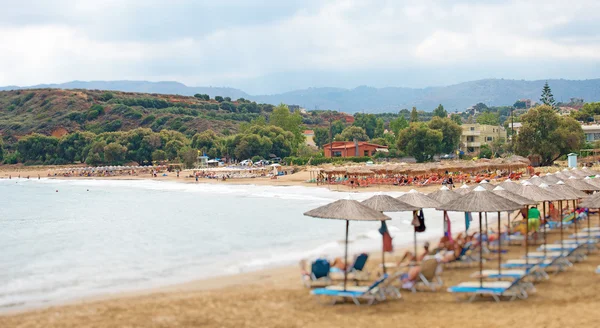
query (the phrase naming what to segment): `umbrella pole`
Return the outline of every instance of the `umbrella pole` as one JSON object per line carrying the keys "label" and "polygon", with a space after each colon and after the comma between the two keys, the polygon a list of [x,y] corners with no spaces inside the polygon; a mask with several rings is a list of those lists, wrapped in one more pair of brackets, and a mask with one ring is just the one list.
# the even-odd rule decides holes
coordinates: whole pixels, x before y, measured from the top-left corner
{"label": "umbrella pole", "polygon": [[485,222],[486,240],[486,247],[489,251],[489,233],[488,224],[488,220],[487,211],[485,214]]}
{"label": "umbrella pole", "polygon": [[498,228],[498,261],[499,277],[501,274],[501,253],[502,255],[501,242],[502,237],[501,234],[501,216],[499,211],[498,213],[498,224],[497,222]]}
{"label": "umbrella pole", "polygon": [[576,206],[576,200],[573,200],[573,221],[575,232],[575,236],[576,244],[578,244],[577,226]]}
{"label": "umbrella pole", "polygon": [[588,225],[588,240],[586,240],[587,252],[588,256],[591,252],[590,247],[593,245],[587,244],[590,242],[591,238],[591,229],[590,216],[590,212],[588,207],[587,227]]}
{"label": "umbrella pole", "polygon": [[546,219],[547,221],[546,212],[546,202],[544,202],[542,203],[543,207],[543,214],[544,218],[543,231],[544,249],[544,259],[547,255],[547,248],[546,243],[547,245],[546,238]]}
{"label": "umbrella pole", "polygon": [[482,214],[483,213],[479,212],[479,252],[480,257],[479,261],[480,273],[480,288],[483,288],[483,274],[482,276],[483,268],[483,257],[482,238]]}
{"label": "umbrella pole", "polygon": [[559,201],[559,205],[561,209],[560,218],[560,230],[561,248],[561,253],[562,255],[564,251],[563,236],[563,226],[562,209],[562,201]]}
{"label": "umbrella pole", "polygon": [[385,259],[385,249],[383,237],[382,238],[382,263],[383,273],[386,274]]}
{"label": "umbrella pole", "polygon": [[[414,257],[413,264],[416,264],[417,252],[417,234],[415,229],[414,229],[413,233],[414,239]],[[414,211],[413,214],[415,216],[417,215],[417,211]]]}
{"label": "umbrella pole", "polygon": [[346,291],[347,281],[347,267],[348,243],[349,224],[349,220],[346,220],[346,229],[345,242],[346,240],[345,247],[345,254],[344,267],[345,265],[344,272],[344,291]]}
{"label": "umbrella pole", "polygon": [[525,247],[526,253],[525,251],[526,268],[528,269],[529,262],[528,259],[529,259],[527,255],[528,253],[528,247],[529,247],[528,243],[529,235],[528,237],[529,231],[528,225],[529,221],[529,206],[526,206],[526,211],[525,222],[526,228],[525,243]]}

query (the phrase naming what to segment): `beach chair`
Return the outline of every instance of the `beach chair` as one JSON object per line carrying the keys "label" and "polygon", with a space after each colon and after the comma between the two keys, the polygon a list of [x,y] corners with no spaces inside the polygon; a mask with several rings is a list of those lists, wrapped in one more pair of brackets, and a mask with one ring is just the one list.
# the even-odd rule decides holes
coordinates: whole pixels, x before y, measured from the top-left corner
{"label": "beach chair", "polygon": [[585,259],[586,255],[580,252],[582,249],[586,248],[588,243],[584,241],[579,242],[577,240],[575,243],[567,242],[563,242],[562,245],[560,243],[539,245],[538,251],[542,251],[546,250],[548,252],[560,251],[567,252],[567,254],[563,256],[566,258],[570,258],[575,261],[581,261]]}
{"label": "beach chair", "polygon": [[422,286],[434,292],[440,289],[443,285],[443,281],[441,277],[441,274],[443,270],[443,265],[436,258],[432,257],[423,261],[420,265],[421,269],[415,281],[413,281],[408,285],[413,293],[417,292],[418,287]]}
{"label": "beach chair", "polygon": [[499,270],[492,269],[474,272],[471,276],[471,278],[481,278],[489,280],[508,280],[510,281],[519,280],[520,287],[524,289],[529,292],[535,292],[535,288],[532,282],[525,280],[529,277],[533,278],[534,281],[538,281],[544,277],[537,272],[536,273],[537,267],[533,267],[527,270],[517,269],[511,269],[499,271]]}
{"label": "beach chair", "polygon": [[516,259],[508,260],[502,264],[502,268],[513,269],[524,269],[533,274],[537,275],[540,279],[543,278],[548,279],[549,277],[546,271],[548,268],[552,268],[556,269],[555,273],[561,272],[565,270],[572,265],[565,257],[557,257],[553,258]]}
{"label": "beach chair", "polygon": [[448,292],[453,293],[471,295],[466,301],[471,302],[479,296],[491,296],[496,302],[500,302],[501,297],[506,297],[510,302],[518,298],[525,299],[528,297],[527,291],[520,285],[521,278],[510,281],[485,281],[482,283],[476,281],[460,283],[459,285],[448,288]]}
{"label": "beach chair", "polygon": [[[473,243],[468,241],[463,247],[460,254],[455,260],[445,263],[445,265],[450,267],[454,266],[469,265],[479,262],[479,258],[478,254],[474,250]],[[485,262],[485,258],[481,260]]]}
{"label": "beach chair", "polygon": [[[348,268],[347,273],[347,279],[353,281],[357,284],[361,281],[370,281],[370,273],[366,270],[365,266],[368,259],[368,254],[363,253],[356,257],[352,266]],[[330,278],[337,281],[344,279],[344,270],[337,268],[330,268]]]}
{"label": "beach chair", "polygon": [[596,232],[600,232],[600,227],[592,227],[588,228],[583,228],[582,231],[585,232],[589,231]]}
{"label": "beach chair", "polygon": [[322,286],[326,286],[332,282],[329,276],[330,268],[329,262],[325,259],[318,259],[311,264],[311,273],[304,271],[305,261],[301,261],[300,263],[302,271],[301,276],[302,281],[305,287],[310,288],[315,287],[315,285]]}
{"label": "beach chair", "polygon": [[[382,299],[378,299],[380,301],[387,298],[387,296],[397,299],[401,299],[401,292],[397,287],[393,285],[393,282],[401,278],[402,272],[398,272],[391,275],[381,284],[376,288],[377,290],[373,290],[374,293],[379,292]],[[365,292],[371,287],[369,286],[347,286],[346,290],[350,291],[354,291]],[[324,287],[327,289],[340,291],[344,291],[343,286],[339,285],[335,285]]]}
{"label": "beach chair", "polygon": [[384,274],[383,276],[365,289],[356,289],[357,286],[350,289],[346,287],[346,290],[339,290],[331,288],[320,288],[312,290],[311,294],[315,296],[320,303],[323,298],[331,298],[331,302],[324,302],[332,305],[341,299],[342,300],[349,298],[357,305],[361,305],[361,300],[365,300],[367,305],[371,305],[377,301],[385,300],[385,294],[383,289],[378,287],[388,279],[388,275]]}

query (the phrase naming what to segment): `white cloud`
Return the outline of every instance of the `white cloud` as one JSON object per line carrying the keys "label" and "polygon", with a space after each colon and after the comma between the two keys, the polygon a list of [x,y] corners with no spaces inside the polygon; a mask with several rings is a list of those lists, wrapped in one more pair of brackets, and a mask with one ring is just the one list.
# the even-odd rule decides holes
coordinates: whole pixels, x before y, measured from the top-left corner
{"label": "white cloud", "polygon": [[[570,29],[573,24],[590,24],[590,29],[597,27],[600,16],[600,4],[593,1],[528,1],[497,1],[487,4],[470,1],[428,1],[418,2],[345,0],[309,3],[303,8],[303,2],[290,4],[290,8],[275,13],[229,2],[226,8],[236,20],[231,24],[222,24],[202,25],[197,15],[210,9],[189,1],[179,0],[168,4],[156,1],[62,1],[52,3],[42,1],[26,10],[18,6],[9,6],[5,22],[0,24],[0,43],[3,49],[0,53],[0,85],[14,84],[25,85],[73,80],[124,79],[141,79],[164,80],[171,78],[193,85],[235,85],[239,81],[277,73],[323,71],[338,72],[409,69],[416,67],[450,67],[457,65],[467,68],[472,64],[485,62],[487,67],[508,67],[512,61],[553,59],[571,63],[578,60],[595,61],[600,59],[600,39]],[[247,22],[242,18],[265,14],[269,19]]]}

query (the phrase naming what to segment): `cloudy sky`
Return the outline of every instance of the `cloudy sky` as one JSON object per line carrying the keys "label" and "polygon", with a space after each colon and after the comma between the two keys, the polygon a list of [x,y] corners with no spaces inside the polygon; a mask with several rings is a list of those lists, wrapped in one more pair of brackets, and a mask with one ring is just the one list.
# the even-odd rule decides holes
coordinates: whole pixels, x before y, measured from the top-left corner
{"label": "cloudy sky", "polygon": [[122,80],[179,81],[192,86],[227,86],[239,88],[253,94],[273,93],[314,86],[353,87],[364,85],[379,87],[392,86],[420,87],[442,85],[483,78],[538,79],[558,78],[581,79],[600,77],[600,1],[524,1],[460,1],[274,0],[161,0],[104,0],[100,1],[38,0],[0,0],[2,10],[0,22],[0,85],[26,85],[67,82],[73,80]]}

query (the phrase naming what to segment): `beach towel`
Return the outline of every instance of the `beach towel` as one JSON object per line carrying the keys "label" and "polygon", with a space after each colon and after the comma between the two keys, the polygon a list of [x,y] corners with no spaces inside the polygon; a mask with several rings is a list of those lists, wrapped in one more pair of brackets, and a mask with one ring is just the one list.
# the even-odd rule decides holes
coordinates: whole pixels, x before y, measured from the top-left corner
{"label": "beach towel", "polygon": [[446,211],[444,214],[444,227],[445,235],[452,244],[453,240],[451,230],[451,222],[447,213]]}
{"label": "beach towel", "polygon": [[423,210],[421,209],[419,212],[419,214],[417,216],[418,225],[415,225],[415,232],[422,233],[420,232],[425,232],[426,228],[424,218]]}
{"label": "beach towel", "polygon": [[392,238],[387,228],[385,221],[382,221],[381,224],[379,231],[382,235],[383,241],[383,251],[386,252],[393,252],[393,247]]}
{"label": "beach towel", "polygon": [[470,222],[472,221],[472,217],[470,212],[465,212],[465,225],[466,229],[464,230],[468,230],[470,226]]}

